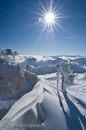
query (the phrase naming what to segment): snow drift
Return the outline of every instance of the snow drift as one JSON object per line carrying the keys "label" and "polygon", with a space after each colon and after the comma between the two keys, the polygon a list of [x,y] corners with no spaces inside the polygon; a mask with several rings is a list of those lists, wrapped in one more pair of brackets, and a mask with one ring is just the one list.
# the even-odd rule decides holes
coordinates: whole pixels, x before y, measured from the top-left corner
{"label": "snow drift", "polygon": [[[9,70],[12,71],[16,76],[18,80],[19,78],[22,84],[23,81],[23,85],[17,91],[13,91],[14,95],[17,95],[12,97],[11,93],[7,94],[4,98],[4,94],[0,97],[2,101],[6,101],[6,108],[8,103],[8,102],[5,97],[10,100],[12,101],[14,100],[15,102],[8,112],[4,112],[4,116],[0,122],[0,128],[3,130],[14,130],[9,127],[8,129],[9,124],[12,125],[18,123],[24,126],[21,130],[25,130],[29,129],[25,127],[26,122],[27,123],[39,125],[39,124],[43,125],[45,130],[86,130],[86,75],[85,62],[86,58],[78,57],[71,57],[43,56],[38,56],[40,57],[34,56],[28,56],[27,63],[33,70],[37,75],[36,77],[36,75],[24,70],[26,64],[25,59],[25,57],[21,57],[19,56],[16,60],[16,61],[20,61],[20,69],[18,68],[19,66],[10,64],[9,65],[4,61],[0,66],[3,64],[3,67],[5,68],[9,66],[9,69],[5,69],[1,69],[1,73],[4,78],[8,79],[9,75],[10,75]],[[56,79],[57,79],[56,75],[57,69],[57,64],[62,61],[68,61],[71,59],[74,66],[74,72],[75,78],[73,83],[68,86],[67,85],[66,92],[62,92],[60,88],[58,92],[57,89],[57,83]],[[5,84],[3,87],[9,86],[9,89],[12,85],[13,81],[10,82],[12,83]],[[13,71],[14,68],[17,71]],[[2,104],[0,108],[3,108]],[[24,87],[26,89],[21,89]],[[40,130],[41,130],[44,128],[40,128]],[[5,82],[3,81],[4,82],[0,82],[1,83]],[[18,130],[18,128],[15,129]],[[14,79],[16,78],[11,78]],[[30,87],[31,89],[28,88]]]}

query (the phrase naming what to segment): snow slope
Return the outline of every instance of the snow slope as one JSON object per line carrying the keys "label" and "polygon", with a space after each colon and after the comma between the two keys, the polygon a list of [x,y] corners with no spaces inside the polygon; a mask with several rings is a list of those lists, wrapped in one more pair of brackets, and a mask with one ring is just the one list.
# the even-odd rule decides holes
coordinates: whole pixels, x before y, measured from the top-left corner
{"label": "snow slope", "polygon": [[[9,111],[3,118],[0,123],[0,128],[3,130],[14,130],[10,128],[7,128],[11,121],[13,123],[11,124],[19,123],[25,127],[21,128],[23,130],[27,130],[27,128],[25,126],[26,123],[30,123],[31,124],[35,123],[37,125],[39,124],[44,125],[44,130],[86,130],[86,75],[85,64],[81,64],[77,62],[77,58],[75,56],[74,59],[69,57],[65,57],[64,60],[68,60],[70,59],[74,60],[73,62],[75,69],[74,67],[75,77],[74,82],[69,86],[67,86],[66,92],[61,91],[60,87],[58,92],[57,93],[56,73],[57,69],[56,66],[58,62],[58,61],[63,60],[63,58],[55,57],[41,57],[30,57],[29,62],[30,65],[33,66],[34,70],[38,75],[38,81],[34,86],[30,92],[23,94],[21,98],[17,101],[14,104]],[[33,61],[30,62],[31,58],[32,58]],[[32,79],[30,74],[29,78],[31,78]],[[23,64],[21,63],[22,66],[24,63],[23,61]],[[55,71],[54,69],[53,67],[55,67]],[[23,73],[27,73],[26,71]],[[6,122],[7,124],[6,126],[5,124]],[[15,129],[18,130],[18,128]],[[39,129],[42,130],[42,128]],[[39,70],[40,68],[40,72]]]}

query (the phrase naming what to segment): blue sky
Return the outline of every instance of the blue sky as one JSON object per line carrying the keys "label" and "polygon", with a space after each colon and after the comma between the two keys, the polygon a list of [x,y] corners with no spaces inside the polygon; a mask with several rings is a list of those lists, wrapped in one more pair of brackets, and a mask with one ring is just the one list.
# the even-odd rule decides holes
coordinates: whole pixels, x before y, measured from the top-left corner
{"label": "blue sky", "polygon": [[42,31],[44,27],[45,26],[42,26],[43,23],[39,21],[39,17],[40,19],[42,17],[36,13],[40,13],[42,12],[39,10],[43,10],[43,9],[40,3],[41,2],[45,8],[50,7],[51,1],[49,0],[40,0],[41,1],[36,0],[0,0],[0,48],[3,49],[10,48],[14,50],[19,52],[19,54],[26,55],[85,55],[86,57],[86,0],[53,0],[53,9],[56,5],[56,10],[60,10],[56,13],[60,13],[60,17],[61,16],[65,18],[60,18],[58,19],[62,22],[57,22],[59,23],[61,27],[60,27],[56,25],[56,29],[53,25],[52,30],[49,28],[47,26],[43,32]]}

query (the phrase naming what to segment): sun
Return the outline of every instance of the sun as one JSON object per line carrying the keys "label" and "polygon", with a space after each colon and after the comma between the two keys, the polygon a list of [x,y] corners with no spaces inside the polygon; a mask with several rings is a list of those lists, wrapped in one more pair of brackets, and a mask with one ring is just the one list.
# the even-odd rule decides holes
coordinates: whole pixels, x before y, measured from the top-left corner
{"label": "sun", "polygon": [[51,30],[49,29],[53,30],[54,28],[58,30],[57,28],[58,26],[63,29],[64,28],[60,25],[61,19],[61,18],[65,18],[64,17],[60,11],[60,10],[64,5],[58,8],[57,9],[57,4],[54,8],[53,5],[53,0],[50,0],[50,3],[49,3],[47,8],[45,8],[45,7],[41,2],[40,0],[39,1],[42,8],[38,9],[41,11],[39,13],[35,12],[36,14],[40,16],[39,18],[39,22],[37,22],[38,24],[41,23],[40,25],[43,25],[42,33],[43,32],[48,29]]}
{"label": "sun", "polygon": [[50,12],[45,15],[45,19],[46,23],[51,24],[54,22],[54,14]]}
{"label": "sun", "polygon": [[60,11],[63,7],[65,4],[61,6],[58,8],[57,9],[57,4],[54,8],[53,5],[53,0],[50,0],[48,7],[46,9],[45,7],[41,2],[40,0],[39,1],[39,2],[41,6],[40,7],[42,8],[39,8],[39,12],[37,12],[29,10],[29,11],[34,13],[38,15],[37,18],[39,15],[38,22],[33,23],[35,24],[39,24],[41,28],[43,25],[43,28],[41,34],[45,31],[49,29],[51,31],[52,30],[53,32],[54,28],[58,31],[58,28],[56,27],[59,27],[64,30],[67,30],[63,27],[62,27],[60,23],[61,23],[61,19],[66,17],[62,14],[65,13]]}

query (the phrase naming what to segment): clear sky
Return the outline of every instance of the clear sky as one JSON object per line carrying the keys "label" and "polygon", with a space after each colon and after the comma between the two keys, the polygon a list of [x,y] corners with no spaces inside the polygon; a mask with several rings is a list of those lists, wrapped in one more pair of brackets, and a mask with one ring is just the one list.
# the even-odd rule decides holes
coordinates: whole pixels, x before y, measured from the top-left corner
{"label": "clear sky", "polygon": [[55,8],[54,12],[57,11],[56,14],[59,17],[55,19],[54,25],[52,25],[52,30],[50,27],[46,26],[45,30],[44,28],[46,21],[44,23],[42,15],[45,14],[42,12],[45,12],[43,8],[45,8],[47,12],[51,4],[51,0],[4,0],[0,0],[0,48],[3,49],[10,48],[14,50],[19,52],[19,54],[26,55],[85,55],[86,57],[86,0],[53,0],[52,3],[52,10]]}

